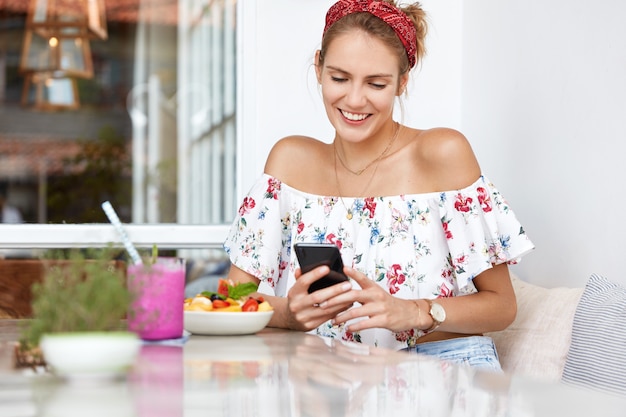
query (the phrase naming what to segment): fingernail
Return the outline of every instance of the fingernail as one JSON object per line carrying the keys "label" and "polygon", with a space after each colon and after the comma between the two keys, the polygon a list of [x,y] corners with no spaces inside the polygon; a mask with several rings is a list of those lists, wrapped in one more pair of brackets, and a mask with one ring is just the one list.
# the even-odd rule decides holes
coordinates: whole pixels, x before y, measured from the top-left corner
{"label": "fingernail", "polygon": [[341,287],[342,290],[346,291],[352,289],[352,284],[350,283],[344,283]]}

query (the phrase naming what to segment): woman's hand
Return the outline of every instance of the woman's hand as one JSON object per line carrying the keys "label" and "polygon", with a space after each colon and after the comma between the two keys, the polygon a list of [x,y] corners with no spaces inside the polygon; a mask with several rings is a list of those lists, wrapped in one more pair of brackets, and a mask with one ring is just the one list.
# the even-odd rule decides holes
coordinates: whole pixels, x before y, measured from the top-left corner
{"label": "woman's hand", "polygon": [[[339,313],[352,307],[352,301],[346,300],[336,300],[336,297],[351,291],[353,285],[349,282],[341,283],[309,294],[308,289],[311,283],[328,274],[329,270],[328,266],[321,266],[303,275],[299,268],[295,272],[296,281],[285,298],[267,294],[258,293],[252,294],[262,296],[274,307],[274,313],[267,327],[285,328],[294,330],[309,331],[332,319]],[[259,284],[259,279],[232,264],[227,278],[237,283],[252,282]]]}
{"label": "woman's hand", "polygon": [[302,275],[300,268],[295,271],[296,282],[289,291],[287,297],[287,327],[291,329],[307,331],[314,329],[325,322],[332,319],[338,314],[352,307],[353,302],[348,299],[336,299],[352,289],[352,284],[348,282],[343,283],[319,290],[311,294],[308,293],[308,289],[311,284],[318,279],[328,274],[329,270],[328,266],[322,266]]}
{"label": "woman's hand", "polygon": [[420,311],[417,302],[396,298],[385,291],[375,282],[363,274],[346,266],[343,271],[362,288],[338,296],[328,301],[329,306],[336,304],[343,305],[356,302],[362,304],[341,312],[333,319],[333,324],[341,324],[356,318],[364,318],[349,325],[348,331],[354,332],[370,328],[384,328],[396,332],[427,325],[427,317]]}

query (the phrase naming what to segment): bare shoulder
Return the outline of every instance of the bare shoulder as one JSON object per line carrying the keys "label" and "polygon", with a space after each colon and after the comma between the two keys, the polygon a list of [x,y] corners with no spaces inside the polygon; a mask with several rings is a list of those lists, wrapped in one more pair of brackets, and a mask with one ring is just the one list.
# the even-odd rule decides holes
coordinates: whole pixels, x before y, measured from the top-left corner
{"label": "bare shoulder", "polygon": [[418,157],[421,163],[425,164],[437,188],[442,190],[462,188],[474,182],[480,176],[480,167],[469,141],[462,133],[454,129],[446,128],[434,128],[420,132],[418,139]]}
{"label": "bare shoulder", "polygon": [[328,161],[332,151],[331,146],[319,140],[305,136],[294,135],[285,137],[276,142],[270,152],[265,165],[265,173],[280,179],[293,185],[298,185],[305,166],[310,169],[323,170],[323,165]]}

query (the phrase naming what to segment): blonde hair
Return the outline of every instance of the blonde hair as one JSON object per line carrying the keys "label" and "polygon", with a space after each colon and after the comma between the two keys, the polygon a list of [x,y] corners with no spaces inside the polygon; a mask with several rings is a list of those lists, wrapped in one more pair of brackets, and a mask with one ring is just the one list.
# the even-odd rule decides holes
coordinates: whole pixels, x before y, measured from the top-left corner
{"label": "blonde hair", "polygon": [[[334,39],[340,35],[356,30],[361,30],[370,35],[380,40],[384,43],[397,55],[400,68],[398,72],[402,75],[409,72],[411,68],[405,47],[392,27],[381,19],[368,12],[355,12],[347,15],[340,19],[327,29],[323,36],[319,56],[319,60],[318,64],[322,67],[327,49]],[[428,29],[426,18],[426,13],[418,2],[404,6],[398,6],[394,0],[381,0],[397,8],[407,15],[415,27],[416,33],[416,62],[420,63],[426,52],[425,41]]]}

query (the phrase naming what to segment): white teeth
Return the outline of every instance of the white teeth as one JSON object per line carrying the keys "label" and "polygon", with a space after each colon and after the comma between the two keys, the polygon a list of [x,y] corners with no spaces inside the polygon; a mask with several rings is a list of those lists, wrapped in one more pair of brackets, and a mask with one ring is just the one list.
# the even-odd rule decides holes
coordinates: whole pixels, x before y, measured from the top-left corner
{"label": "white teeth", "polygon": [[348,119],[354,121],[359,121],[364,120],[367,116],[368,118],[368,114],[357,114],[351,113],[341,110],[342,114]]}

